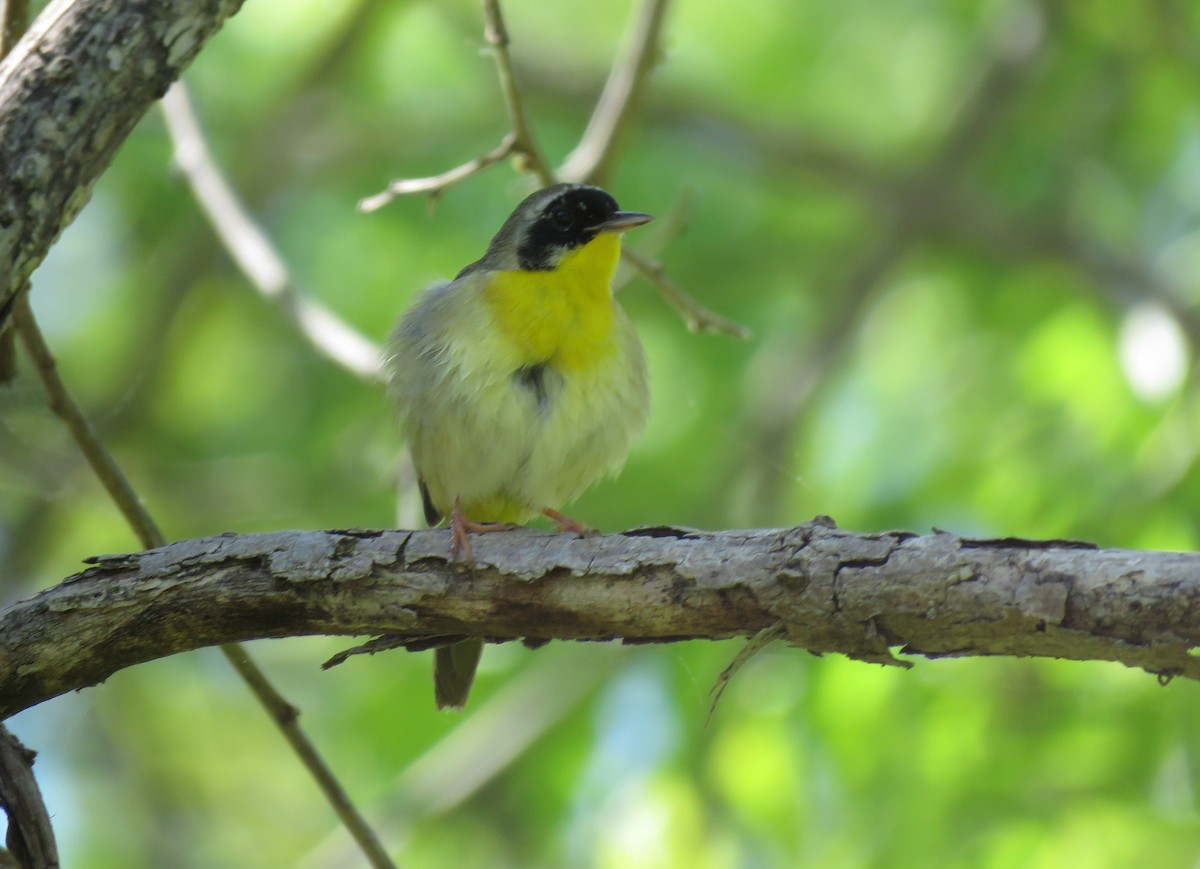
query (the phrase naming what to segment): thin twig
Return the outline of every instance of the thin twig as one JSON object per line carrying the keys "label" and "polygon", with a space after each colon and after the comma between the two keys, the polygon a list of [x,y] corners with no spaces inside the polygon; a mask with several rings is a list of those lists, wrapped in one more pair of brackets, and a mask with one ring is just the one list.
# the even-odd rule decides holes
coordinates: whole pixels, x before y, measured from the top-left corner
{"label": "thin twig", "polygon": [[382,379],[379,347],[323,306],[297,291],[284,262],[266,235],[239,201],[213,160],[183,83],[176,80],[162,100],[163,113],[175,148],[175,159],[212,227],[237,265],[263,297],[279,305],[309,341],[319,352],[359,377],[373,382]]}
{"label": "thin twig", "polygon": [[412,179],[400,179],[392,181],[383,192],[359,200],[357,208],[360,213],[369,213],[389,203],[400,196],[421,193],[427,193],[433,196],[439,195],[451,186],[492,165],[514,154],[517,141],[516,135],[510,131],[496,148],[466,163],[438,175]]}
{"label": "thin twig", "polygon": [[363,213],[373,211],[401,196],[422,193],[437,196],[453,185],[509,157],[514,157],[519,169],[534,174],[542,187],[555,183],[554,174],[537,145],[525,111],[520,89],[516,79],[509,50],[510,41],[498,0],[484,0],[485,39],[493,55],[509,121],[510,130],[497,147],[470,161],[438,175],[413,179],[393,180],[384,191],[359,201],[358,210]]}
{"label": "thin twig", "polygon": [[[525,668],[457,726],[408,765],[386,790],[386,796],[371,808],[391,839],[402,839],[418,820],[446,814],[477,794],[591,696],[595,688],[623,660],[609,651],[580,644],[559,644],[554,655],[537,655]],[[347,865],[351,857],[336,830],[299,862],[300,869],[328,869]]]}
{"label": "thin twig", "polygon": [[[655,258],[681,235],[690,222],[694,208],[695,192],[692,188],[685,188],[681,192],[677,201],[661,218],[656,217],[653,231],[645,241],[647,235],[642,235],[643,240],[638,251],[643,258]],[[613,280],[613,292],[618,293],[638,274],[637,270],[627,262],[623,262]]]}
{"label": "thin twig", "polygon": [[669,211],[651,242],[638,250],[623,248],[623,262],[628,267],[620,269],[613,283],[614,293],[623,288],[636,273],[644,274],[671,305],[681,313],[689,329],[694,332],[711,331],[743,339],[751,337],[750,328],[727,319],[703,306],[666,276],[664,267],[655,258],[656,254],[672,242],[685,228],[691,216],[693,205],[693,191],[684,190],[677,204]]}
{"label": "thin twig", "polygon": [[536,176],[541,186],[548,186],[556,180],[553,172],[537,145],[527,118],[520,89],[518,85],[509,50],[510,39],[503,18],[498,0],[482,0],[485,22],[485,38],[492,50],[511,127],[512,133],[515,138],[514,151],[521,159],[521,170],[530,172]]}
{"label": "thin twig", "polygon": [[635,110],[649,74],[661,57],[661,32],[669,0],[644,0],[639,10],[630,38],[623,55],[614,65],[580,142],[566,159],[558,172],[559,178],[604,186],[621,139]]}
{"label": "thin twig", "polygon": [[[56,362],[33,315],[26,290],[18,295],[13,311],[13,324],[42,385],[49,406],[62,420],[109,495],[146,550],[166,545],[166,538],[70,393],[58,373]],[[299,723],[297,710],[276,691],[264,674],[239,644],[223,644],[220,649],[242,677],[314,779],[333,808],[375,869],[395,869],[393,864],[372,830],[359,813]]]}
{"label": "thin twig", "polygon": [[[511,155],[523,162],[522,170],[533,173],[544,187],[558,180],[534,140],[509,52],[510,41],[498,0],[483,0],[486,40],[493,54],[512,130],[495,150],[447,172],[426,178],[393,181],[384,192],[360,201],[359,211],[372,210],[406,193],[440,194],[447,187]],[[572,156],[586,152],[592,155],[583,166],[588,175],[607,172],[620,132],[626,123],[641,87],[656,57],[658,39],[668,0],[646,0],[629,51],[619,65],[624,71],[613,70],[583,139]],[[750,330],[704,307],[667,277],[662,264],[649,257],[626,248],[622,253],[626,261],[649,280],[682,316],[691,332],[710,331],[742,338],[750,337]]]}
{"label": "thin twig", "polygon": [[693,332],[715,332],[746,340],[752,335],[748,327],[732,321],[706,308],[667,277],[661,263],[626,247],[622,252],[623,257],[636,269],[657,287],[662,296],[681,314],[688,329]]}
{"label": "thin twig", "polygon": [[222,651],[268,712],[293,749],[315,780],[341,821],[374,869],[395,869],[395,865],[383,847],[375,833],[354,805],[349,796],[298,722],[299,711],[278,692],[240,644],[226,644],[221,646]]}
{"label": "thin twig", "polygon": [[166,539],[78,404],[73,400],[57,371],[57,364],[33,315],[26,289],[18,293],[12,315],[14,327],[41,383],[49,408],[61,419],[111,499],[123,516],[144,548],[155,548],[166,544]]}

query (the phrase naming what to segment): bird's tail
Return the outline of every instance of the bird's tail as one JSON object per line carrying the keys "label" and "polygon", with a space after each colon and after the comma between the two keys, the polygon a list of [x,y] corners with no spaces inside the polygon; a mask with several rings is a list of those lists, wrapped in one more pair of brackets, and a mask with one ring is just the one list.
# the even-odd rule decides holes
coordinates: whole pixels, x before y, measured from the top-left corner
{"label": "bird's tail", "polygon": [[473,638],[435,649],[434,670],[435,698],[438,709],[452,708],[461,709],[466,703],[484,647],[484,640],[477,638]]}

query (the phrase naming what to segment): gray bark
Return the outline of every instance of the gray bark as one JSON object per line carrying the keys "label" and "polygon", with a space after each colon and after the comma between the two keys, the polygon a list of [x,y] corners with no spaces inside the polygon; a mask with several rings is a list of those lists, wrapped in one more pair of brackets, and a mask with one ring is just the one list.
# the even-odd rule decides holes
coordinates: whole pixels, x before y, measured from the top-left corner
{"label": "gray bark", "polygon": [[1164,676],[1200,677],[1200,662],[1188,652],[1200,644],[1200,554],[1106,550],[1071,541],[973,540],[942,532],[920,536],[899,532],[856,535],[821,519],[790,529],[704,532],[673,528],[643,529],[584,539],[523,529],[475,536],[475,569],[450,560],[447,531],[296,531],[192,540],[137,554],[98,557],[91,568],[0,613],[0,718],[99,681],[125,666],[204,646],[258,638],[313,634],[389,636],[371,649],[399,645],[420,648],[467,635],[539,643],[553,639],[661,641],[748,636],[778,625],[789,643],[816,652],[839,652],[864,661],[910,666],[891,655],[895,647],[910,655],[1004,655],[1116,661]]}
{"label": "gray bark", "polygon": [[56,869],[60,865],[50,817],[35,780],[32,769],[35,754],[26,748],[4,727],[0,724],[0,805],[9,820],[6,841],[9,851],[6,856],[0,848],[0,865],[11,865],[4,862],[7,856],[19,867],[36,867],[40,869]]}
{"label": "gray bark", "polygon": [[0,65],[0,228],[0,315],[8,310],[10,298],[43,259],[52,243],[88,200],[94,183],[135,125],[231,14],[239,9],[243,0],[155,0],[151,3],[128,0],[54,0]]}

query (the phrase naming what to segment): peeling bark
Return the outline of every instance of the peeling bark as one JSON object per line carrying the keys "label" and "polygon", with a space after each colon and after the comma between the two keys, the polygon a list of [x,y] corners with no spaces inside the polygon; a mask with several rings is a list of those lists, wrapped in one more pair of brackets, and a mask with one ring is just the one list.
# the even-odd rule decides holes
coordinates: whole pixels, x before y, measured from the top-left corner
{"label": "peeling bark", "polygon": [[910,655],[1004,655],[1116,661],[1166,677],[1200,678],[1200,662],[1189,651],[1200,644],[1200,554],[1106,550],[1071,541],[975,540],[949,534],[851,533],[822,518],[790,529],[704,532],[675,528],[647,528],[587,539],[522,529],[478,537],[474,571],[450,559],[447,531],[292,531],[185,541],[141,553],[93,558],[94,566],[0,613],[0,718],[60,694],[96,684],[123,667],[203,646],[260,638],[315,634],[388,636],[383,646],[404,645],[416,649],[469,635],[539,644],[552,639],[621,640],[639,643],[752,635],[778,623],[789,643],[818,653],[839,652],[864,661],[912,666],[892,654],[893,648]]}

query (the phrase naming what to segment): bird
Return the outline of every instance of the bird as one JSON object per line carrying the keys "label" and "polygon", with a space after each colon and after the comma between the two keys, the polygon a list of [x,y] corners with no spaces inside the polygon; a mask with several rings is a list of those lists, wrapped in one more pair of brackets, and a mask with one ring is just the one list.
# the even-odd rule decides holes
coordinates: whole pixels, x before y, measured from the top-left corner
{"label": "bird", "polygon": [[[490,242],[483,257],[461,269],[453,280],[428,288],[399,319],[387,343],[384,370],[416,474],[426,520],[432,528],[449,518],[453,555],[475,563],[468,533],[505,529],[543,514],[559,529],[588,535],[590,528],[560,512],[596,480],[621,468],[632,443],[645,428],[650,401],[646,356],[631,320],[614,297],[612,282],[619,259],[622,233],[652,221],[650,214],[620,210],[613,196],[597,186],[560,182],[536,191],[519,203]],[[437,708],[464,708],[484,644],[474,638],[435,648],[434,683]]]}

